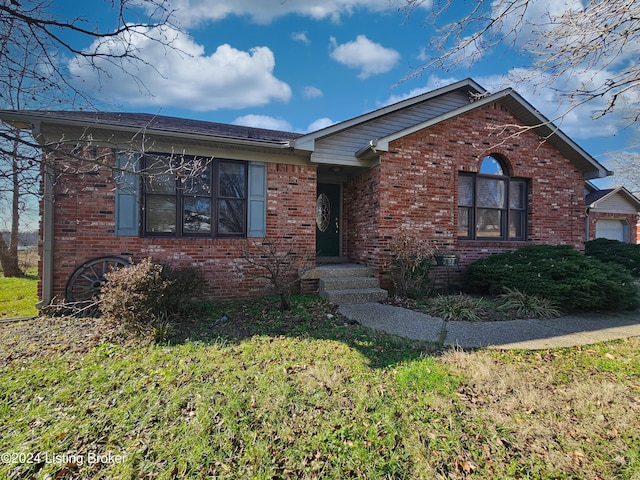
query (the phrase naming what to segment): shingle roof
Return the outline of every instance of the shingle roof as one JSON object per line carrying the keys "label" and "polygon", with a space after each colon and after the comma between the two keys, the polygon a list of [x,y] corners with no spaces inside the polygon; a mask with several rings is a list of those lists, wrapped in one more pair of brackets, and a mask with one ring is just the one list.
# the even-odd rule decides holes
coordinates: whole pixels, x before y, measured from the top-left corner
{"label": "shingle roof", "polygon": [[613,191],[615,189],[604,189],[602,190],[598,190],[591,192],[590,193],[586,195],[585,200],[586,205],[591,205],[604,197]]}
{"label": "shingle roof", "polygon": [[19,115],[33,120],[37,119],[46,122],[76,124],[86,126],[94,125],[102,128],[131,129],[163,132],[180,133],[187,135],[195,135],[241,139],[262,141],[272,143],[283,143],[302,136],[296,133],[204,121],[142,113],[107,112],[67,111],[35,111],[23,110],[21,111],[0,111],[0,118]]}

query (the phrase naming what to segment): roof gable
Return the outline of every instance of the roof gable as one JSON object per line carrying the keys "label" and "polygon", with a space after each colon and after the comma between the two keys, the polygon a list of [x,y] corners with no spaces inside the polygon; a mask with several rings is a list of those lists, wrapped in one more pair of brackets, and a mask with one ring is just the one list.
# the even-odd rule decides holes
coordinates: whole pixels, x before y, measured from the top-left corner
{"label": "roof gable", "polygon": [[406,110],[414,108],[420,104],[457,92],[465,97],[467,102],[475,95],[485,94],[486,90],[471,79],[465,79],[465,80],[421,94],[381,108],[310,133],[297,138],[294,143],[294,148],[303,150],[314,151],[316,146],[316,141],[345,131],[381,118],[386,116],[390,116],[402,110]]}
{"label": "roof gable", "polygon": [[619,186],[611,189],[596,190],[588,194],[585,198],[586,207],[592,209],[606,209],[610,207],[615,207],[615,210],[619,210],[623,207],[628,207],[624,209],[630,213],[640,212],[640,199],[639,199],[623,186]]}
{"label": "roof gable", "polygon": [[613,174],[586,152],[518,94],[510,88],[490,95],[486,95],[468,104],[421,123],[416,124],[378,139],[373,139],[359,150],[355,156],[364,157],[372,152],[387,151],[390,142],[447,120],[464,114],[470,111],[498,101],[532,130],[555,148],[585,173],[585,178],[600,178]]}

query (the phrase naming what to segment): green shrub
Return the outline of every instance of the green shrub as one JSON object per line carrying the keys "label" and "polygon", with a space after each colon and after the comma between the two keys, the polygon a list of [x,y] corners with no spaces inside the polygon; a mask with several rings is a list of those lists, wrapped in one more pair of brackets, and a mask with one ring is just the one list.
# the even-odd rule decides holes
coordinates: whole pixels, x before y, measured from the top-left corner
{"label": "green shrub", "polygon": [[636,277],[640,277],[640,245],[601,238],[591,241],[585,242],[585,254],[589,256],[605,262],[612,262],[620,264],[629,270],[632,276]]}
{"label": "green shrub", "polygon": [[551,318],[560,316],[560,310],[555,306],[551,300],[535,295],[530,295],[514,289],[506,288],[506,292],[498,296],[498,310],[512,312],[516,318]]}
{"label": "green shrub", "polygon": [[503,293],[507,288],[548,299],[566,311],[587,310],[608,310],[631,309],[638,305],[637,290],[628,271],[616,264],[603,262],[585,255],[568,246],[532,245],[511,252],[493,255],[475,262],[466,271],[466,287],[471,291],[480,293],[497,294]]}
{"label": "green shrub", "polygon": [[429,289],[430,280],[429,276],[434,267],[432,260],[434,250],[420,239],[403,228],[389,243],[389,248],[391,255],[391,261],[390,270],[395,289],[395,294],[404,298],[418,298],[426,294]]}
{"label": "green shrub", "polygon": [[156,340],[167,337],[172,328],[173,320],[177,320],[180,314],[185,312],[194,297],[201,296],[205,287],[204,277],[201,271],[190,267],[179,269],[155,263],[148,258],[138,263],[107,273],[105,284],[101,287],[99,305],[103,316],[137,333],[152,332]]}
{"label": "green shrub", "polygon": [[434,315],[442,318],[447,321],[457,320],[458,321],[481,321],[487,315],[487,309],[482,298],[475,298],[471,296],[463,294],[455,295],[439,295],[431,300],[429,304],[429,311]]}

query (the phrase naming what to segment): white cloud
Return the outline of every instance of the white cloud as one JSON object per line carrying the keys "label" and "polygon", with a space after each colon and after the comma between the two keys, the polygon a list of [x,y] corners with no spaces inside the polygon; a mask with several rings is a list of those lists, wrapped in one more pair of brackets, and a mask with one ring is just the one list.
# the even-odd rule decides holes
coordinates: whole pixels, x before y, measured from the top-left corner
{"label": "white cloud", "polygon": [[[342,16],[349,16],[361,10],[374,12],[397,11],[388,0],[288,0],[284,1],[246,0],[171,0],[170,7],[174,10],[176,18],[184,26],[191,26],[210,21],[219,21],[231,15],[250,17],[252,21],[256,23],[267,24],[280,17],[292,14],[308,17],[317,20],[329,19],[337,23]],[[431,2],[424,2],[419,8],[427,9],[431,7]]]}
{"label": "white cloud", "polygon": [[292,127],[290,123],[283,119],[264,115],[250,114],[236,118],[232,123],[232,124],[265,129],[284,131],[292,131]]}
{"label": "white cloud", "polygon": [[424,86],[412,89],[407,93],[391,95],[386,101],[379,103],[379,107],[382,107],[396,103],[412,97],[414,97],[451,84],[460,80],[459,78],[451,77],[442,78],[431,75]]}
{"label": "white cloud", "polygon": [[335,122],[328,118],[319,118],[310,124],[307,129],[307,132],[312,132],[325,128],[334,124],[335,124]]}
{"label": "white cloud", "polygon": [[380,44],[371,41],[364,35],[358,35],[355,41],[348,42],[343,44],[338,44],[334,36],[330,39],[332,50],[330,55],[334,60],[351,68],[359,69],[358,78],[365,79],[373,75],[385,73],[393,69],[400,59],[400,54],[395,50],[384,47]]}
{"label": "white cloud", "polygon": [[[157,29],[140,29],[127,38],[115,37],[99,46],[101,51],[109,51],[117,54],[123,52],[128,41],[141,61],[123,59],[119,64],[96,57],[93,61],[102,71],[91,67],[85,59],[77,57],[70,62],[69,67],[75,81],[83,83],[83,88],[98,90],[102,95],[132,106],[160,106],[185,108],[200,111],[208,111],[224,108],[237,109],[268,104],[273,101],[288,101],[291,96],[291,87],[273,75],[275,60],[273,53],[268,47],[255,47],[248,51],[238,50],[227,44],[219,45],[214,53],[206,55],[203,47],[184,34],[170,28]],[[89,50],[97,47],[96,42]]]}
{"label": "white cloud", "polygon": [[291,35],[292,40],[297,41],[304,43],[308,45],[311,43],[308,37],[306,32],[293,32]]}
{"label": "white cloud", "polygon": [[305,98],[316,98],[324,96],[322,90],[318,89],[317,87],[311,86],[306,86],[302,88],[302,93]]}
{"label": "white cloud", "polygon": [[294,129],[288,121],[282,118],[265,115],[251,114],[238,117],[231,124],[282,131],[304,133],[313,132],[334,124],[335,122],[328,118],[320,118],[314,121],[305,129]]}

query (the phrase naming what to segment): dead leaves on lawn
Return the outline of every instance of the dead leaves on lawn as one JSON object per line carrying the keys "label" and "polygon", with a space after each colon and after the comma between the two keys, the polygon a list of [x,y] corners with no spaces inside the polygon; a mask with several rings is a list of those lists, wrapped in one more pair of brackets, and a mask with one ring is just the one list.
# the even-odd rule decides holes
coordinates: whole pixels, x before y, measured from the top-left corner
{"label": "dead leaves on lawn", "polygon": [[120,330],[98,318],[52,317],[37,317],[32,319],[0,325],[0,343],[3,347],[0,351],[0,367],[4,367],[16,361],[20,361],[57,354],[80,354],[85,353],[101,343],[112,341],[119,343],[125,343],[125,338]]}

